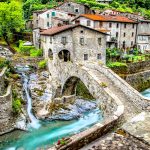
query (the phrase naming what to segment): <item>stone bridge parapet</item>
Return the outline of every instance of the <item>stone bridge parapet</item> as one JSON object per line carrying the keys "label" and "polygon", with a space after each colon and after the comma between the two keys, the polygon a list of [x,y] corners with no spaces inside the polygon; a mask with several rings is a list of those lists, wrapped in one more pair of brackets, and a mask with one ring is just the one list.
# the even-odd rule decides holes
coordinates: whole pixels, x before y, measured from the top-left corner
{"label": "stone bridge parapet", "polygon": [[150,99],[143,96],[136,90],[120,77],[112,71],[112,70],[105,66],[101,65],[90,64],[90,66],[88,63],[87,67],[97,70],[101,73],[102,73],[106,76],[113,82],[116,87],[117,87],[126,95],[127,99],[134,103],[137,107],[143,110],[145,110],[150,111]]}

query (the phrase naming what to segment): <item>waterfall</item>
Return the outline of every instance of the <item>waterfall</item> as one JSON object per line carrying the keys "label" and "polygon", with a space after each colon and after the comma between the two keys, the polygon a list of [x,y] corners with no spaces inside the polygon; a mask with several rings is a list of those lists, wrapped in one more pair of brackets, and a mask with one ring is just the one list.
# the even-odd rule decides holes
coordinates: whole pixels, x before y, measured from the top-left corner
{"label": "waterfall", "polygon": [[25,73],[25,72],[30,70],[31,69],[27,66],[20,66],[15,68],[17,68],[17,71],[21,76],[23,84],[23,89],[25,93],[24,97],[26,98],[27,102],[27,112],[29,116],[29,118],[31,122],[29,124],[30,127],[37,129],[41,126],[39,120],[33,115],[32,110],[32,99],[30,95],[30,89],[28,85],[30,84],[28,84],[29,82],[29,78]]}

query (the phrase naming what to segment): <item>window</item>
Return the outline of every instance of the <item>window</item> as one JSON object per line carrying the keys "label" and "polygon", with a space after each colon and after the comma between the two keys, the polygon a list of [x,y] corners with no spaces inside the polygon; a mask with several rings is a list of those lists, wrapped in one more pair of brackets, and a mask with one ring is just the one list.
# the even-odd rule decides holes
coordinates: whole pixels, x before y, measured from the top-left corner
{"label": "window", "polygon": [[75,10],[75,13],[79,13],[79,9],[77,7]]}
{"label": "window", "polygon": [[116,37],[118,37],[118,32],[116,32]]}
{"label": "window", "polygon": [[49,14],[47,14],[47,18],[49,18]]}
{"label": "window", "polygon": [[103,28],[103,22],[99,22],[100,29],[102,26]]}
{"label": "window", "polygon": [[57,13],[53,12],[51,13],[52,17],[56,16],[56,14]]}
{"label": "window", "polygon": [[126,24],[124,24],[124,28],[126,28]]}
{"label": "window", "polygon": [[80,38],[80,44],[83,45],[84,45],[84,38]]}
{"label": "window", "polygon": [[98,44],[101,45],[101,40],[102,42],[101,38],[98,38]]}
{"label": "window", "polygon": [[97,59],[101,59],[101,54],[97,54]]}
{"label": "window", "polygon": [[124,31],[124,36],[125,38],[126,34]]}
{"label": "window", "polygon": [[64,46],[67,42],[67,41],[66,37],[62,37],[61,42]]}
{"label": "window", "polygon": [[47,22],[47,27],[49,27],[49,22]]}
{"label": "window", "polygon": [[134,32],[132,32],[132,38],[134,36]]}
{"label": "window", "polygon": [[88,60],[88,54],[84,54],[84,60]]}
{"label": "window", "polygon": [[80,33],[84,33],[83,29],[82,31],[81,29]]}
{"label": "window", "polygon": [[89,20],[87,20],[87,26],[90,26],[91,25],[91,21]]}
{"label": "window", "polygon": [[68,6],[71,6],[70,2],[69,4],[68,2]]}
{"label": "window", "polygon": [[109,28],[113,27],[112,26],[112,23],[109,23]]}
{"label": "window", "polygon": [[131,41],[131,46],[133,46],[133,41]]}
{"label": "window", "polygon": [[50,42],[52,45],[52,37],[50,37]]}
{"label": "window", "polygon": [[134,28],[134,23],[132,26],[133,30]]}
{"label": "window", "polygon": [[123,41],[123,47],[125,50],[125,45],[126,45],[125,41]]}
{"label": "window", "polygon": [[38,20],[36,20],[36,24],[38,25]]}
{"label": "window", "polygon": [[119,28],[119,23],[117,23],[116,27]]}

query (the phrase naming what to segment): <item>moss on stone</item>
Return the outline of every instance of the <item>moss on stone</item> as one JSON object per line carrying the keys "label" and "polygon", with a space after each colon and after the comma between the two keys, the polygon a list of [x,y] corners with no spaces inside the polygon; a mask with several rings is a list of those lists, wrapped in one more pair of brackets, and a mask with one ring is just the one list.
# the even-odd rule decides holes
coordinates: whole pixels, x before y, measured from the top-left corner
{"label": "moss on stone", "polygon": [[77,96],[81,96],[82,98],[91,100],[95,98],[90,94],[90,93],[87,88],[82,81],[79,81],[77,84],[76,90],[76,94]]}

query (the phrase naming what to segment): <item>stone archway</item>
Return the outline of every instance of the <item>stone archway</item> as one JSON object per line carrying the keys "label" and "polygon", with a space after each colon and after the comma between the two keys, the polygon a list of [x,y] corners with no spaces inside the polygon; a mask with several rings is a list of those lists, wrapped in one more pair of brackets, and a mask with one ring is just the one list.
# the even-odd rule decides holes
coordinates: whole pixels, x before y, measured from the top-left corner
{"label": "stone archway", "polygon": [[58,54],[59,59],[63,60],[65,62],[70,61],[70,52],[67,50],[61,50]]}
{"label": "stone archway", "polygon": [[92,95],[91,95],[89,91],[85,85],[81,80],[81,79],[75,76],[71,76],[73,77],[68,78],[63,87],[62,91],[62,95],[65,96],[73,95],[75,94],[76,96],[80,96],[87,99],[94,99]]}

